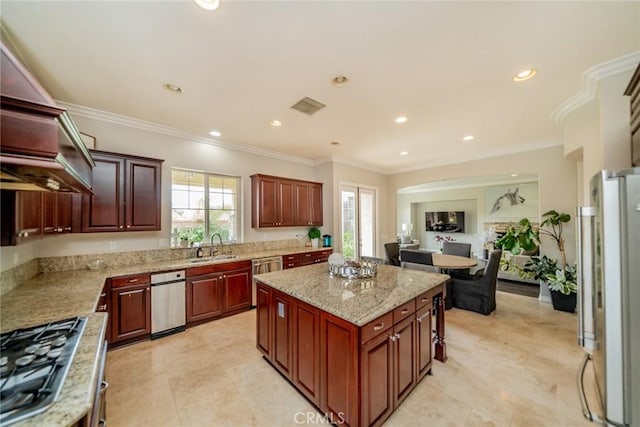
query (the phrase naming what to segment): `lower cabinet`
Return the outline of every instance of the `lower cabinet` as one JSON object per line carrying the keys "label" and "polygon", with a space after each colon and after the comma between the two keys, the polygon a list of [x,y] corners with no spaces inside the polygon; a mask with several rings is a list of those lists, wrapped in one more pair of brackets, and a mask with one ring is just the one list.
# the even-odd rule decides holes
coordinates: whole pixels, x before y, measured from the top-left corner
{"label": "lower cabinet", "polygon": [[283,269],[286,269],[315,264],[316,263],[327,262],[329,257],[334,249],[328,248],[330,249],[324,249],[320,251],[314,251],[292,254],[287,254],[282,256],[283,262]]}
{"label": "lower cabinet", "polygon": [[142,284],[111,288],[111,339],[113,343],[136,338],[148,336],[151,332],[151,290],[149,284]]}
{"label": "lower cabinet", "polygon": [[432,347],[432,292],[414,299],[363,326],[359,327],[261,283],[257,281],[257,347],[278,371],[282,374],[335,424],[353,426],[380,426],[412,391],[420,380],[431,371],[433,354]]}
{"label": "lower cabinet", "polygon": [[209,320],[246,309],[251,308],[251,265],[250,261],[237,262],[197,267],[188,269],[186,273],[186,308],[187,324],[194,324]]}

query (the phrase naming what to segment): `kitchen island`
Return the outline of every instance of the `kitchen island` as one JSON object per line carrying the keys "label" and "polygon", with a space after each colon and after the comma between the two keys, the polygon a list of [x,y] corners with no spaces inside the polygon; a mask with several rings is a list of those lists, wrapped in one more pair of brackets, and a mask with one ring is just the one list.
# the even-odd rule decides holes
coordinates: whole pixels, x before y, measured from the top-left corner
{"label": "kitchen island", "polygon": [[[444,285],[450,276],[384,265],[379,265],[376,277],[367,279],[346,279],[328,276],[328,263],[257,275],[257,347],[267,360],[334,423],[351,426],[372,426],[382,424],[404,400],[422,378],[431,373],[434,341],[436,360],[446,361],[446,346],[444,336]],[[437,314],[434,336],[432,322],[434,310]]]}

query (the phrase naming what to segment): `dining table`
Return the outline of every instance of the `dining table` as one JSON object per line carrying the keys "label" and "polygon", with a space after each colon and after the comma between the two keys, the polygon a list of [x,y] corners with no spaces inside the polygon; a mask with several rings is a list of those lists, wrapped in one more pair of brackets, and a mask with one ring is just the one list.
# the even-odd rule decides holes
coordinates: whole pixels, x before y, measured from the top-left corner
{"label": "dining table", "polygon": [[454,255],[445,254],[437,253],[433,253],[432,256],[433,266],[443,269],[465,269],[473,267],[477,265],[478,263],[477,259]]}

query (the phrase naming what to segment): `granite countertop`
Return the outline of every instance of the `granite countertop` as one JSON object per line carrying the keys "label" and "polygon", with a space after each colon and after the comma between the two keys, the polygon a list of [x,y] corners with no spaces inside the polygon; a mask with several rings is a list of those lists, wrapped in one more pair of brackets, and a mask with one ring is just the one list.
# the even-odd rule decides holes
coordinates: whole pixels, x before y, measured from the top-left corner
{"label": "granite countertop", "polygon": [[324,250],[329,248],[318,248],[300,247],[243,254],[233,259],[193,263],[188,259],[165,261],[120,267],[106,268],[100,271],[78,270],[50,273],[42,273],[36,276],[1,296],[0,317],[0,331],[3,332],[76,316],[88,316],[88,322],[58,400],[44,413],[15,424],[17,426],[65,426],[73,424],[90,411],[93,403],[94,389],[97,379],[100,350],[105,336],[108,316],[104,313],[94,313],[106,278],[134,274],[149,273],[196,267],[204,265],[247,260],[264,257]]}
{"label": "granite countertop", "polygon": [[386,265],[378,265],[377,275],[370,279],[347,279],[328,276],[328,263],[324,263],[303,267],[256,275],[255,278],[271,287],[358,326],[362,326],[423,293],[449,280],[449,275],[438,274]]}

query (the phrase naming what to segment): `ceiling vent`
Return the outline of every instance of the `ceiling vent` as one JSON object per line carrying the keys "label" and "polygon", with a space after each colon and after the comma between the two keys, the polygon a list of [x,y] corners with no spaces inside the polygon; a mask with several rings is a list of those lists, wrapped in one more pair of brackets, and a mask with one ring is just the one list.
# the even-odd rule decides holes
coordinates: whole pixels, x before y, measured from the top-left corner
{"label": "ceiling vent", "polygon": [[305,97],[292,106],[290,107],[293,109],[306,114],[311,115],[318,111],[326,106],[326,105],[318,101],[308,97]]}

